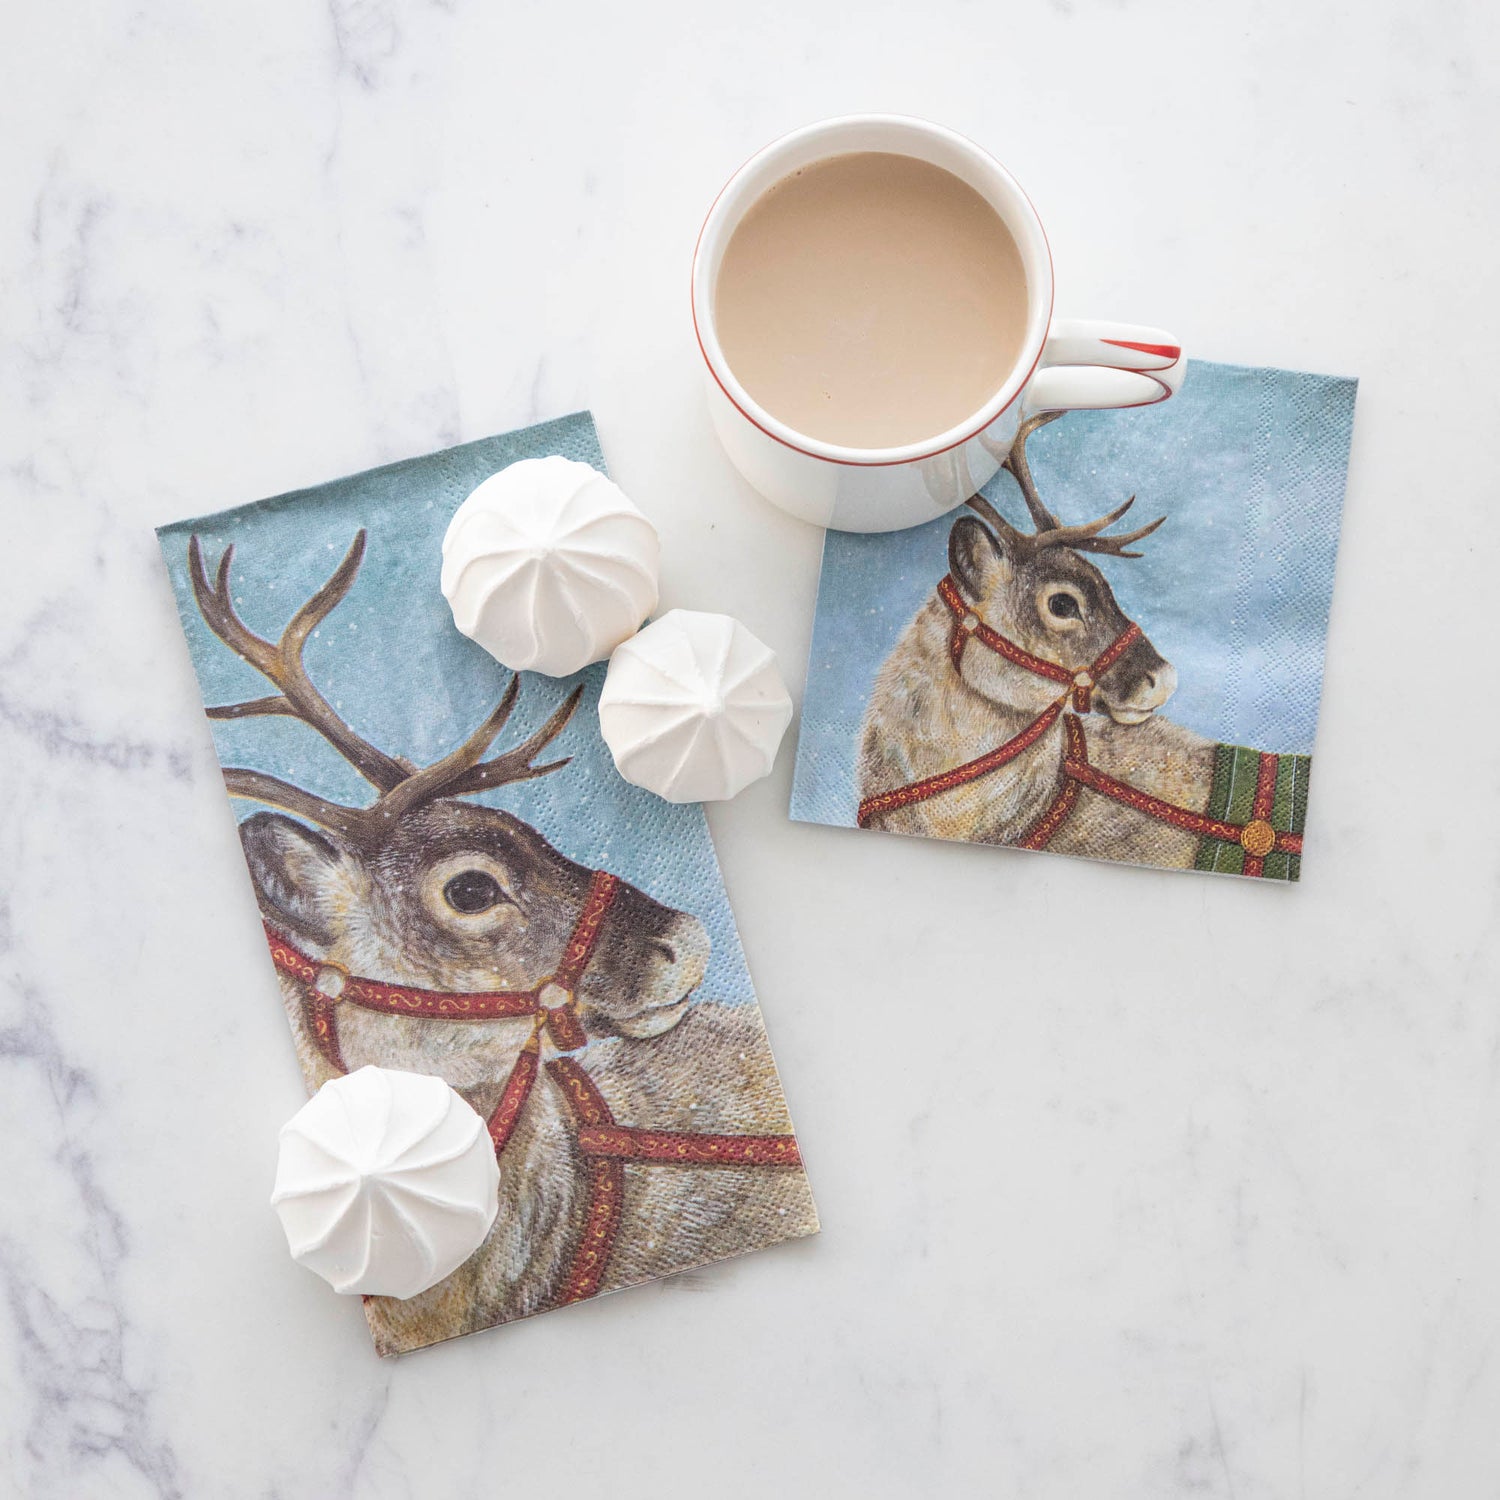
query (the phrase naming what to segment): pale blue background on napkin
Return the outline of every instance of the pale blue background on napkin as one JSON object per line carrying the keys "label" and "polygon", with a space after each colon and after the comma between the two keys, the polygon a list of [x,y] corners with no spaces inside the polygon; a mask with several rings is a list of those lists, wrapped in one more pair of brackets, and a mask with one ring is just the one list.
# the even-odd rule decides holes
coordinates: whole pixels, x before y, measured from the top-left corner
{"label": "pale blue background on napkin", "polygon": [[[362,526],[369,530],[366,554],[353,587],[308,643],[303,659],[314,682],[357,732],[386,752],[426,765],[457,747],[499,701],[511,674],[457,631],[438,585],[441,540],[454,510],[481,480],[518,459],[557,453],[605,469],[591,418],[584,413],[165,528],[158,532],[205,703],[219,704],[265,696],[274,689],[207,629],[193,597],[187,567],[188,538],[199,535],[211,577],[225,544],[236,545],[231,577],[237,613],[256,634],[275,640],[297,608],[327,580]],[[702,809],[667,803],[621,779],[598,731],[597,702],[605,667],[601,663],[567,680],[526,673],[517,707],[494,749],[516,744],[537,728],[580,679],[586,691],[568,726],[540,759],[572,756],[572,763],[552,775],[462,799],[506,808],[533,825],[571,860],[620,875],[663,903],[698,915],[710,935],[713,955],[699,997],[727,1004],[751,1002],[755,997]],[[212,722],[219,760],[268,772],[334,801],[368,806],[375,792],[314,730],[288,717]],[[236,818],[244,819],[257,804],[235,800]]]}
{"label": "pale blue background on napkin", "polygon": [[[1210,738],[1278,752],[1312,753],[1357,382],[1350,378],[1192,361],[1181,394],[1161,406],[1138,411],[1073,412],[1035,433],[1026,451],[1041,498],[1066,524],[1094,519],[1136,493],[1138,502],[1117,530],[1167,515],[1167,523],[1141,544],[1142,559],[1097,559],[1121,606],[1179,671],[1179,688],[1162,713]],[[861,720],[874,676],[912,617],[947,569],[947,542],[954,514],[919,527],[880,535],[829,532],[826,537],[791,804],[794,819],[852,826],[856,820],[855,764]],[[1031,527],[1014,480],[1002,470],[983,491],[1017,526]]]}

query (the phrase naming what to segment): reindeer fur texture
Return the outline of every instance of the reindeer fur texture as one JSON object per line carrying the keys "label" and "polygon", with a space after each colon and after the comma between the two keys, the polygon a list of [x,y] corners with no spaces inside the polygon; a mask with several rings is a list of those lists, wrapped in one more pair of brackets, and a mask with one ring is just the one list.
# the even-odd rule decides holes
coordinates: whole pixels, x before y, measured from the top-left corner
{"label": "reindeer fur texture", "polygon": [[[278,814],[258,812],[241,825],[241,838],[264,916],[310,956],[394,983],[457,990],[526,988],[556,965],[591,873],[561,855],[529,826],[498,810],[442,799],[414,812],[375,847],[361,847]],[[621,886],[578,994],[593,1042],[580,1058],[619,1120],[658,1129],[756,1134],[790,1133],[791,1127],[758,1011],[693,1001],[710,953],[707,935],[696,917],[661,905],[631,885]],[[369,1298],[367,1312],[380,1352],[394,1353],[543,1310],[554,1303],[583,1227],[588,1194],[565,1107],[544,1069],[501,1161],[500,1212],[484,1246],[444,1282],[412,1299]],[[610,1290],[816,1231],[818,1219],[801,1170],[705,1168],[628,1164],[621,1229],[602,1290]],[[368,1063],[442,1076],[487,1119],[532,1028],[529,1018],[453,1022],[395,1016],[342,1006],[337,1017],[340,1051],[350,1071]],[[444,907],[441,888],[461,868],[489,873],[511,897],[477,920]],[[281,990],[305,1075],[317,1086],[335,1075],[308,1027],[301,984],[283,975]]]}
{"label": "reindeer fur texture", "polygon": [[[1088,525],[1064,527],[1039,499],[1024,457],[1025,438],[1056,413],[1024,423],[1007,461],[1037,528],[1022,533],[979,497],[970,503],[980,514],[960,516],[949,535],[949,573],[975,616],[1034,656],[1076,672],[1098,658],[1130,624],[1101,570],[1083,554],[1138,556],[1124,548],[1154,531],[1161,520],[1127,534],[1103,534],[1131,503]],[[857,780],[862,800],[973,761],[1020,733],[1059,696],[1059,686],[971,640],[956,671],[951,654],[955,617],[936,595],[922,605],[878,672],[862,724]],[[1093,688],[1093,712],[1081,720],[1090,761],[1100,770],[1150,795],[1197,812],[1206,808],[1212,788],[1216,743],[1158,715],[1176,687],[1176,671],[1141,634]],[[1005,844],[1021,840],[1063,790],[1064,723],[1060,718],[1038,741],[1001,768],[964,785],[871,818],[870,827],[959,841]],[[1072,812],[1047,844],[1049,851],[1174,868],[1193,867],[1200,838],[1084,788]]]}

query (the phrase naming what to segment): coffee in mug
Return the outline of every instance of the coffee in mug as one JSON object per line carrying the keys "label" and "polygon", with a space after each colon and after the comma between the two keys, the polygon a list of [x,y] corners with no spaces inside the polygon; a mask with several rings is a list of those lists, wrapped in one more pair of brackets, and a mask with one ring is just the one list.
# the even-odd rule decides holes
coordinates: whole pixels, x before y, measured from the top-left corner
{"label": "coffee in mug", "polygon": [[718,277],[714,314],[724,358],[749,394],[773,416],[812,438],[855,448],[891,449],[945,432],[978,412],[1003,383],[1019,358],[1026,331],[1027,285],[1020,250],[1000,215],[976,190],[951,172],[916,157],[886,152],[858,152],[833,156],[796,170],[770,187],[746,212],[729,240]]}

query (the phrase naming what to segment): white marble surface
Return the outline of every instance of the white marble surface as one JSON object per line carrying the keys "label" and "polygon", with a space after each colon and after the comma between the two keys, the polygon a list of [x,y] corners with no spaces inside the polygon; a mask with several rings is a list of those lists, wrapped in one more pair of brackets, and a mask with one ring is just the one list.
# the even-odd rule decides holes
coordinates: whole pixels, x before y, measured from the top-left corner
{"label": "white marble surface", "polygon": [[[0,1492],[30,1497],[416,1497],[504,1494],[1120,1497],[1483,1497],[1500,1485],[1500,1091],[1494,463],[1496,11],[1477,0],[1434,7],[1095,3],[483,5],[480,0],[12,3],[0,52],[0,497],[0,1142]],[[1200,355],[1362,376],[1306,881],[1294,891],[874,839],[787,823],[788,754],[771,780],[710,813],[827,1225],[820,1239],[389,1364],[373,1356],[359,1312],[289,1261],[267,1199],[278,1127],[301,1090],[150,526],[589,404],[617,477],[661,523],[664,604],[736,612],[801,682],[820,539],[757,503],[717,455],[700,401],[687,315],[687,259],[701,212],[729,169],[781,128],[856,107],[930,114],[988,142],[1031,187],[1054,238],[1063,310],[1165,324]]]}

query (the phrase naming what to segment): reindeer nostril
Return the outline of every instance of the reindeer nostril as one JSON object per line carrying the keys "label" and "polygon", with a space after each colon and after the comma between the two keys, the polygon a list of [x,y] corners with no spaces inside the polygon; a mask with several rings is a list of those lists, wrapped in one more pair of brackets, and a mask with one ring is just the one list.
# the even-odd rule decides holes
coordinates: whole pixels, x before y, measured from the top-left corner
{"label": "reindeer nostril", "polygon": [[649,939],[647,945],[652,951],[660,955],[670,965],[676,965],[680,956],[676,945],[666,939]]}
{"label": "reindeer nostril", "polygon": [[1155,674],[1151,673],[1145,673],[1145,680],[1148,688],[1154,689],[1157,685],[1157,680]]}

